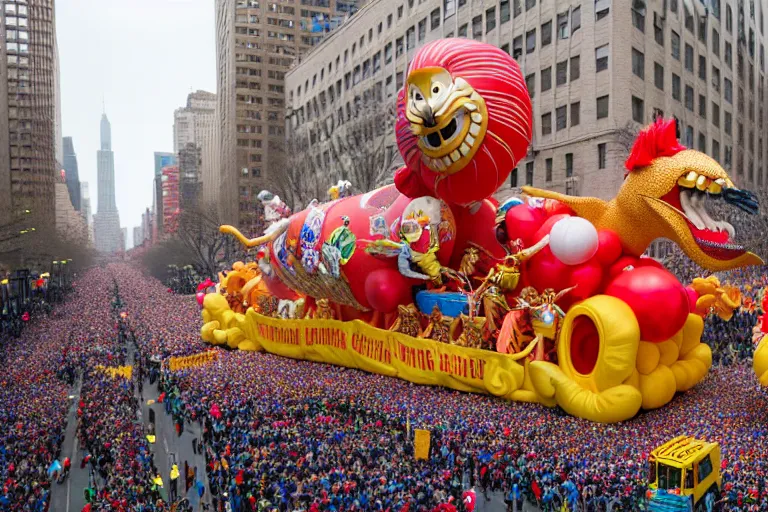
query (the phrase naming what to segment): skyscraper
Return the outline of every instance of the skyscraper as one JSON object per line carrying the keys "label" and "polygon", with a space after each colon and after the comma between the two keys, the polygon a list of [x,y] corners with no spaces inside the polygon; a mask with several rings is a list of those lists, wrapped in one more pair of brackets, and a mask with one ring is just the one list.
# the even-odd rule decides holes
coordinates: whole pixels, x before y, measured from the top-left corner
{"label": "skyscraper", "polygon": [[162,177],[162,171],[165,167],[177,165],[177,158],[173,153],[159,152],[154,152],[154,166],[155,176],[153,184],[154,190],[153,200],[154,218],[153,234],[159,237],[164,233],[163,220],[163,200]]}
{"label": "skyscraper", "polygon": [[97,151],[97,193],[98,197],[97,212],[94,218],[94,225],[96,249],[102,252],[112,253],[125,250],[121,244],[123,240],[115,198],[114,155],[111,149],[111,126],[104,112],[101,119],[100,129],[101,141],[101,149]]}
{"label": "skyscraper", "polygon": [[2,0],[3,15],[0,19],[0,35],[4,38],[0,43],[0,226],[24,219],[34,224],[24,226],[40,228],[54,225],[54,183],[60,169],[56,163],[56,118],[57,54],[55,46],[54,0],[32,0],[26,1]]}
{"label": "skyscraper", "polygon": [[84,216],[88,230],[89,245],[92,245],[94,241],[93,225],[91,201],[88,182],[82,181],[84,182],[80,182],[80,196],[81,206],[80,213]]}
{"label": "skyscraper", "polygon": [[300,3],[293,0],[262,2],[255,0],[216,0],[216,27],[218,83],[219,151],[220,155],[218,204],[221,208],[220,216],[224,222],[236,223],[248,231],[257,231],[259,214],[256,208],[256,196],[268,179],[280,179],[269,173],[277,172],[278,160],[283,147],[285,102],[284,75],[297,60],[358,9],[361,0],[305,0]]}
{"label": "skyscraper", "polygon": [[66,172],[66,182],[72,204],[77,211],[81,211],[81,194],[79,177],[78,164],[76,154],[74,150],[72,137],[63,137],[63,166]]}

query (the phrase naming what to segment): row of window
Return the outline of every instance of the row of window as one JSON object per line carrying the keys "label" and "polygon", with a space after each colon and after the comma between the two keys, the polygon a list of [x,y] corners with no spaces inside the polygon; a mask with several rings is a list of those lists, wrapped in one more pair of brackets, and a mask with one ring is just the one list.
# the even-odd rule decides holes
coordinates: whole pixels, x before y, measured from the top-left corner
{"label": "row of window", "polygon": [[[578,126],[580,122],[580,102],[574,102],[569,105],[563,105],[556,108],[555,113],[556,122],[555,129],[557,131],[563,130],[568,127],[568,112],[570,109],[570,127]],[[609,113],[609,94],[596,98],[596,119],[603,119],[608,117]],[[552,112],[541,113],[541,132],[542,136],[550,135],[553,131],[552,122]]]}
{"label": "row of window", "polygon": [[[566,179],[574,177],[574,162],[573,153],[566,153],[564,156],[564,169]],[[530,160],[525,163],[525,186],[533,186],[534,182],[534,161]],[[548,157],[545,161],[545,180],[549,183],[553,181],[553,159]],[[520,186],[517,167],[510,175],[510,186],[513,188]],[[598,144],[598,150],[600,153],[599,160],[602,164],[604,169],[605,161],[605,144]],[[575,184],[570,180],[566,180],[566,193],[572,195],[577,192],[575,188]]]}

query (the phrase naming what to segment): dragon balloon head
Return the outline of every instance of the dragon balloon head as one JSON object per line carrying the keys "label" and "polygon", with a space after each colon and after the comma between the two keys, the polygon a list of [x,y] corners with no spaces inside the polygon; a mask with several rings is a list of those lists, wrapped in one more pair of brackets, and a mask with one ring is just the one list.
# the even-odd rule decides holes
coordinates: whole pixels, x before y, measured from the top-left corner
{"label": "dragon balloon head", "polygon": [[[729,269],[739,266],[762,263],[761,259],[733,241],[737,230],[726,221],[713,218],[706,208],[706,204],[711,201],[724,201],[750,214],[758,214],[758,202],[754,194],[736,187],[724,169],[713,159],[701,152],[687,149],[677,142],[675,120],[659,120],[639,134],[626,163],[627,177],[615,201],[633,208],[652,211],[661,223],[657,224],[661,236],[675,241],[691,259],[701,266],[715,271]],[[638,224],[635,229],[641,234],[650,228],[643,228]]]}
{"label": "dragon balloon head", "polygon": [[516,62],[507,53],[491,45],[466,39],[444,39],[427,44],[416,53],[409,68],[406,82],[398,97],[397,142],[406,166],[397,173],[395,181],[399,190],[407,196],[432,195],[452,204],[467,205],[489,197],[501,186],[526,152],[531,139],[531,103],[523,76]]}

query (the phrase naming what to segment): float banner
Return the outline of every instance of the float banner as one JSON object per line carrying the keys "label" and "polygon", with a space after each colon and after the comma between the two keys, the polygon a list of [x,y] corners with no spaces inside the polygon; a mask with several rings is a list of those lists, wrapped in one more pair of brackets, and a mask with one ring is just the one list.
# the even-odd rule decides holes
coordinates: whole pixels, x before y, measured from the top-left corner
{"label": "float banner", "polygon": [[168,361],[168,366],[171,371],[177,371],[204,365],[218,358],[218,351],[206,351],[204,352],[182,357],[171,357]]}
{"label": "float banner", "polygon": [[414,429],[414,453],[415,459],[427,460],[429,456],[429,452],[431,436],[430,431],[421,429]]}
{"label": "float banner", "polygon": [[349,367],[383,375],[397,377],[419,384],[446,387],[462,391],[485,393],[512,398],[511,393],[523,387],[524,367],[507,355],[490,351],[456,346],[427,339],[415,338],[399,333],[378,329],[361,321],[311,320],[291,320],[265,317],[250,309],[241,325],[246,338],[254,342],[256,348],[282,356]]}

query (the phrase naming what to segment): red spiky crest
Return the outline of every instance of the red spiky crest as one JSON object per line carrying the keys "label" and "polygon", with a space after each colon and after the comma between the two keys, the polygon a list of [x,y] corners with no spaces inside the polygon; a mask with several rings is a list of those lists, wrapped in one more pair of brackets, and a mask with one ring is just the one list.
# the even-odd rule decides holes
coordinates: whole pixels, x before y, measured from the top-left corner
{"label": "red spiky crest", "polygon": [[650,125],[644,129],[638,134],[629,156],[625,162],[625,166],[628,173],[651,164],[653,160],[659,157],[670,157],[688,148],[679,143],[676,134],[676,119],[664,119],[659,117]]}

